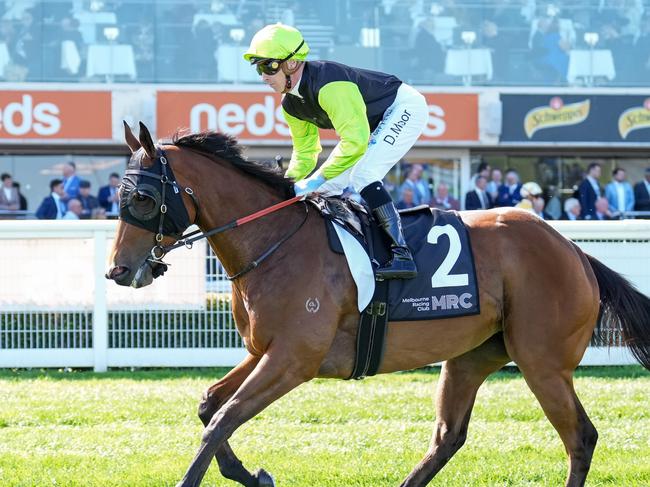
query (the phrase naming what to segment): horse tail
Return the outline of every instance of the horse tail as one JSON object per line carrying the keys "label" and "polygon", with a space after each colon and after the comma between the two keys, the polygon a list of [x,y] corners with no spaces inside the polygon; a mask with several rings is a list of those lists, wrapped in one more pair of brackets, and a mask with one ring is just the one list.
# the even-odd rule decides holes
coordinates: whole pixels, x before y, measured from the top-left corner
{"label": "horse tail", "polygon": [[623,341],[637,361],[650,371],[650,299],[638,290],[625,278],[590,255],[586,255],[596,277],[599,287],[601,306],[599,320],[594,331],[592,343],[598,345],[612,345],[607,338],[607,330],[621,330]]}

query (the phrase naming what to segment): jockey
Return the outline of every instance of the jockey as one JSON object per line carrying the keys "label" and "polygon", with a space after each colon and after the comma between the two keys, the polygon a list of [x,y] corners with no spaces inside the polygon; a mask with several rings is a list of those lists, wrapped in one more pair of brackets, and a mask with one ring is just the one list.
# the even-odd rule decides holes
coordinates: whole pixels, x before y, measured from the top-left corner
{"label": "jockey", "polygon": [[[386,279],[409,279],[418,275],[415,263],[403,235],[401,221],[390,195],[383,186],[382,178],[409,150],[423,131],[428,118],[428,107],[423,95],[392,75],[355,68],[329,61],[306,61],[309,48],[298,29],[278,23],[266,26],[256,33],[244,58],[255,66],[263,81],[275,91],[283,94],[282,109],[290,130],[293,144],[293,152],[286,176],[295,180],[295,195],[304,195],[315,192],[328,196],[340,195],[348,185],[361,194],[390,240],[392,259],[377,269],[377,276]],[[312,174],[321,150],[318,128],[334,129],[341,140],[320,168]]]}

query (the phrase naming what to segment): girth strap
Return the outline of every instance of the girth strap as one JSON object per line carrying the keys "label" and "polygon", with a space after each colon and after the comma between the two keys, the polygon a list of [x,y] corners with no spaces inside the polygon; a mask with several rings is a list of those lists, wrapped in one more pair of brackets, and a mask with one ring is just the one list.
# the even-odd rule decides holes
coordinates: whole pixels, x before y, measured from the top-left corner
{"label": "girth strap", "polygon": [[357,333],[356,354],[352,373],[348,379],[361,379],[368,376],[372,376],[377,373],[383,357],[388,318],[388,291],[389,281],[376,281],[373,299],[361,315]]}

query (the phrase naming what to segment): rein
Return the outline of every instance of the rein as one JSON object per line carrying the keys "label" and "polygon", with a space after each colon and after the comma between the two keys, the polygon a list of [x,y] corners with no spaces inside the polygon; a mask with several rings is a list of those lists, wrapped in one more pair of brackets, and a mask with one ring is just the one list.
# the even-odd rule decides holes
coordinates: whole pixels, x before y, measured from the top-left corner
{"label": "rein", "polygon": [[[238,227],[291,205],[299,201],[304,200],[304,196],[297,196],[271,206],[244,217],[232,221],[224,225],[208,231],[204,232],[197,230],[186,235],[175,243],[164,247],[159,247],[163,253],[160,259],[168,252],[177,248],[184,247],[191,249],[194,242]],[[297,233],[307,220],[308,214],[308,207],[305,203],[305,215],[297,227],[291,232],[270,247],[256,259],[250,263],[242,270],[232,276],[225,276],[231,281],[236,279],[254,269],[280,247],[284,243],[296,233]]]}
{"label": "rein", "polygon": [[[161,174],[139,169],[130,169],[126,171],[125,176],[135,176],[152,178],[158,180],[161,184],[160,194],[153,188],[153,196],[148,195],[155,201],[160,218],[155,230],[151,228],[151,224],[145,225],[144,221],[152,219],[156,215],[152,213],[145,216],[139,215],[131,208],[132,202],[130,197],[125,205],[125,212],[120,215],[123,220],[154,232],[154,243],[147,261],[155,263],[164,267],[163,271],[158,273],[154,272],[155,277],[160,276],[169,265],[162,260],[169,251],[182,247],[192,248],[194,242],[246,224],[298,202],[304,200],[304,196],[297,196],[232,221],[224,225],[205,232],[199,230],[183,235],[188,226],[198,220],[200,209],[198,200],[192,189],[181,187],[174,179],[164,151],[159,148],[158,157],[160,164]],[[260,256],[234,275],[226,278],[232,281],[255,269],[284,243],[301,229],[308,217],[308,206],[304,204],[305,216],[293,230],[263,252]],[[170,208],[179,208],[179,201],[168,202],[168,194],[172,198],[179,198],[185,222],[183,227],[173,229],[178,230],[168,234],[178,239],[173,245],[161,246],[164,236],[164,225],[165,217],[169,212]],[[187,218],[181,192],[185,192],[192,198],[195,208],[195,221],[190,223]],[[144,186],[136,181],[133,185],[137,193],[138,188]],[[170,195],[166,191],[166,185],[171,185],[173,189]]]}

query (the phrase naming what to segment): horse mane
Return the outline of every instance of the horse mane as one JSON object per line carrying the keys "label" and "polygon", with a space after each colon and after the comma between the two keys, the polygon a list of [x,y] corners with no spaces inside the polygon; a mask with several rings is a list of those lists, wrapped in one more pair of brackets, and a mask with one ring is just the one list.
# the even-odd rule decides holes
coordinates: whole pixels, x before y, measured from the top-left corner
{"label": "horse mane", "polygon": [[241,171],[262,181],[271,187],[283,193],[285,197],[293,196],[293,181],[282,174],[281,169],[258,161],[248,159],[242,156],[242,148],[234,137],[215,131],[206,131],[197,133],[192,133],[184,135],[180,132],[176,132],[171,140],[175,146],[189,149],[207,156],[212,160],[221,159],[225,160]]}

